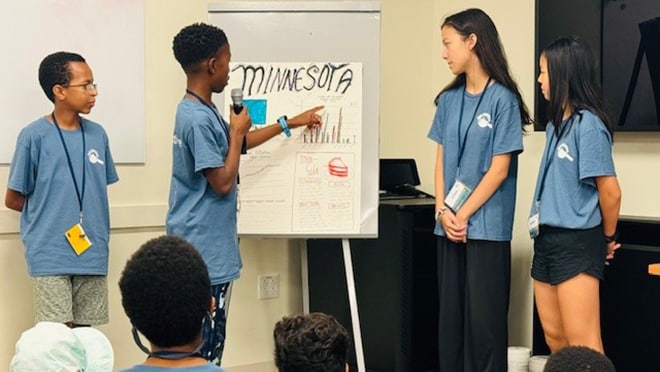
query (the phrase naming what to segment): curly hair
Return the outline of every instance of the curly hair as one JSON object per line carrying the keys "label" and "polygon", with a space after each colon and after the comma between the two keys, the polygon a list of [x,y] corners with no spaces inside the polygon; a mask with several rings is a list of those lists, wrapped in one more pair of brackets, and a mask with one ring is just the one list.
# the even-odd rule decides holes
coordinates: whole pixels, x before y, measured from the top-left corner
{"label": "curly hair", "polygon": [[615,367],[609,358],[597,351],[584,346],[568,346],[552,354],[548,360],[544,368],[544,372],[615,372]]}
{"label": "curly hair", "polygon": [[171,347],[185,345],[194,341],[202,332],[202,321],[209,311],[211,295],[210,280],[206,265],[201,256],[193,246],[181,238],[170,236],[163,236],[147,241],[128,261],[121,275],[119,285],[122,296],[122,304],[127,315],[133,324],[151,343],[160,347]]}
{"label": "curly hair", "polygon": [[69,84],[71,78],[69,62],[86,62],[84,58],[80,55],[75,53],[61,51],[50,54],[41,61],[39,68],[38,75],[40,85],[47,97],[52,102],[54,102],[54,95],[52,90],[55,85],[60,85],[65,86]]}
{"label": "curly hair", "polygon": [[186,72],[194,72],[196,65],[205,60],[212,58],[218,51],[222,47],[228,44],[228,41],[224,31],[214,26],[203,23],[195,23],[182,29],[174,38],[172,48],[176,59]]}
{"label": "curly hair", "polygon": [[349,345],[349,337],[346,330],[333,316],[321,313],[311,313],[306,315],[297,315],[284,318],[276,323],[274,330],[275,350],[275,363],[280,372],[344,372],[346,363]]}

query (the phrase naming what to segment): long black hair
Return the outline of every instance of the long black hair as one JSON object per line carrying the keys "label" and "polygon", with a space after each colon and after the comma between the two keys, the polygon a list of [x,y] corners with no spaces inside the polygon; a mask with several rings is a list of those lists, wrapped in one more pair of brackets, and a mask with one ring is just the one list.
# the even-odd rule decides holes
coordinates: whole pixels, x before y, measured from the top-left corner
{"label": "long black hair", "polygon": [[[533,121],[525,104],[523,101],[517,84],[511,76],[502,44],[500,40],[498,32],[492,20],[483,10],[475,8],[471,8],[452,15],[446,18],[443,23],[442,27],[448,26],[453,28],[465,38],[472,34],[477,35],[477,43],[474,50],[485,71],[489,76],[515,94],[519,105],[521,121],[523,128],[527,124],[531,124]],[[440,92],[436,97],[435,103],[437,106],[440,95],[445,92],[465,84],[466,80],[465,73],[461,73],[451,82],[445,87]]]}
{"label": "long black hair", "polygon": [[555,126],[557,135],[559,133],[565,110],[567,106],[574,113],[582,109],[590,111],[601,119],[609,132],[613,135],[613,122],[606,106],[597,78],[596,60],[591,49],[585,40],[575,36],[571,36],[558,39],[545,48],[542,53],[547,62],[549,82],[549,96],[548,114],[550,119]]}

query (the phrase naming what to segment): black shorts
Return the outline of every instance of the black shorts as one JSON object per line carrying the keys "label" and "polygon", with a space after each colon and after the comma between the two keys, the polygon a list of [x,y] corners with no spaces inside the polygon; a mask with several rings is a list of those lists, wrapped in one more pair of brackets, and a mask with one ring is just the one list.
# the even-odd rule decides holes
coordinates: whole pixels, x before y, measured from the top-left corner
{"label": "black shorts", "polygon": [[555,285],[559,284],[581,273],[585,273],[602,280],[607,252],[607,246],[601,226],[583,230],[559,228],[541,225],[539,236],[534,239],[534,254],[531,271],[532,278],[538,281]]}

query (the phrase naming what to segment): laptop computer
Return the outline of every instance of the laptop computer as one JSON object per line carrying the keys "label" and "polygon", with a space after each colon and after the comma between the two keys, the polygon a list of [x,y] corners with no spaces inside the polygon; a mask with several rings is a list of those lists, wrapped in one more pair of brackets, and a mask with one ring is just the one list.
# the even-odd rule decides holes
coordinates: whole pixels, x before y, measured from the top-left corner
{"label": "laptop computer", "polygon": [[380,159],[379,193],[380,199],[394,199],[409,198],[432,197],[434,196],[417,189],[416,186],[420,185],[420,180],[415,160],[410,158],[404,158],[400,159]]}

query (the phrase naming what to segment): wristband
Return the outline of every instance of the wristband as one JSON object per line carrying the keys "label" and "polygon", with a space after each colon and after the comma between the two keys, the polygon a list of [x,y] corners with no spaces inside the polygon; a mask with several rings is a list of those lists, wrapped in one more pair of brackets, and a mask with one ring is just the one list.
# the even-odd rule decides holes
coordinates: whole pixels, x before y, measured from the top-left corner
{"label": "wristband", "polygon": [[287,122],[288,117],[285,115],[278,117],[278,121],[281,127],[283,132],[287,137],[291,137],[291,132]]}
{"label": "wristband", "polygon": [[616,232],[612,235],[610,236],[605,235],[604,237],[606,242],[609,243],[614,242],[618,240],[618,231],[614,231]]}
{"label": "wristband", "polygon": [[436,211],[435,216],[435,220],[437,221],[440,216],[446,212],[448,208],[445,206],[443,206],[443,207]]}

